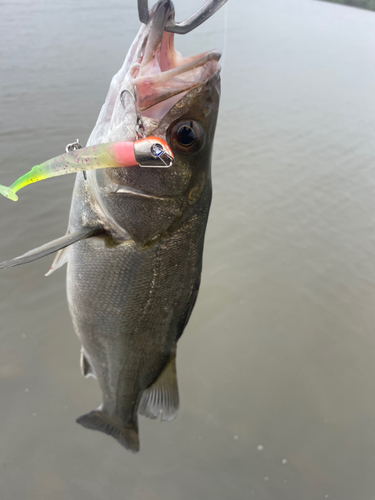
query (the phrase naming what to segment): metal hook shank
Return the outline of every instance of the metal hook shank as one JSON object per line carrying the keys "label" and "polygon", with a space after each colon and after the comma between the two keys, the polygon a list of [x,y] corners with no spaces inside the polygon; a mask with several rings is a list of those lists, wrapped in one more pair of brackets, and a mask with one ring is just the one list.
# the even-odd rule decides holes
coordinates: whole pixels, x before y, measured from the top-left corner
{"label": "metal hook shank", "polygon": [[138,9],[139,19],[142,23],[147,24],[149,17],[148,0],[138,0]]}
{"label": "metal hook shank", "polygon": [[[224,5],[228,0],[206,0],[205,5],[193,15],[181,23],[177,23],[173,20],[169,20],[164,30],[170,32],[177,34],[185,34],[190,32],[208,19]],[[138,8],[139,18],[141,22],[146,24],[149,19],[148,0],[138,0]]]}

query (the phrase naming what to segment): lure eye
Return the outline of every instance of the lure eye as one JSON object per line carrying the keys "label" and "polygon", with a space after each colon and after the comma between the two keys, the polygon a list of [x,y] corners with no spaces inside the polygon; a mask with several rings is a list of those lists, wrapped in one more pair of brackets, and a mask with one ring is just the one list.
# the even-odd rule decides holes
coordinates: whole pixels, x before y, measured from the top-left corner
{"label": "lure eye", "polygon": [[204,131],[202,126],[199,122],[192,120],[187,120],[185,121],[177,122],[170,128],[169,135],[170,143],[172,148],[180,153],[187,155],[198,151],[204,143]]}

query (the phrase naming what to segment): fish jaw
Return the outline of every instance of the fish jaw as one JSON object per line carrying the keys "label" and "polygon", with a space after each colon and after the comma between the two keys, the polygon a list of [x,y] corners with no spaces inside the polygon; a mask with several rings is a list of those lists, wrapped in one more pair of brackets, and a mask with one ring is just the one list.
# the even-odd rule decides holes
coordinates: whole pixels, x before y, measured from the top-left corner
{"label": "fish jaw", "polygon": [[[194,56],[184,57],[174,48],[174,34],[163,30],[167,22],[174,14],[173,6],[169,0],[161,0],[154,8],[150,16],[148,37],[144,42],[144,49],[138,53],[138,57],[130,68],[131,82],[136,89],[137,101],[137,108],[147,117],[161,119],[181,97],[181,94],[190,90],[207,80],[213,73],[219,69],[218,62],[221,56],[220,51],[213,50]],[[159,106],[167,100],[167,105]]]}
{"label": "fish jaw", "polygon": [[[183,59],[180,65],[155,74],[139,76],[134,79],[134,84],[137,89],[137,98],[138,110],[145,112],[144,115],[154,118],[159,118],[167,111],[168,106],[162,107],[152,110],[151,108],[175,96],[181,99],[181,94],[190,90],[209,78],[218,68],[218,61],[221,55],[218,51],[214,50],[197,56]],[[166,36],[171,35],[166,32]]]}

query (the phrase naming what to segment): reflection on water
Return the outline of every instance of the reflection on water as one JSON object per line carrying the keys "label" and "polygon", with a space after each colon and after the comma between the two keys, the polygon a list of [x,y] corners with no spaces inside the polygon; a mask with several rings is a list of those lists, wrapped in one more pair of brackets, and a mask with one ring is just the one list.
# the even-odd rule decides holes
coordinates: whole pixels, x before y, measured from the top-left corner
{"label": "reflection on water", "polygon": [[[177,39],[183,54],[198,53],[216,46],[224,48],[223,94],[213,163],[214,197],[205,248],[203,282],[198,303],[180,344],[177,360],[182,409],[172,424],[141,420],[141,454],[133,456],[103,434],[85,431],[73,420],[101,402],[96,381],[82,379],[79,368],[79,345],[72,328],[65,299],[64,269],[45,279],[51,258],[0,273],[1,340],[0,345],[0,499],[114,500],[227,499],[292,500],[374,498],[375,424],[375,264],[375,171],[373,167],[375,120],[375,14],[321,2],[289,0],[254,2],[233,2],[191,35]],[[139,25],[134,2],[84,0],[78,4],[67,0],[63,2],[13,2],[0,5],[0,141],[1,183],[6,185],[37,163],[60,153],[63,147],[77,138],[85,142],[95,122],[111,78],[120,65]],[[65,234],[73,180],[69,175],[26,188],[17,204],[1,199],[0,256],[4,260]],[[200,0],[185,4],[176,0],[177,19],[182,19],[202,4]]]}

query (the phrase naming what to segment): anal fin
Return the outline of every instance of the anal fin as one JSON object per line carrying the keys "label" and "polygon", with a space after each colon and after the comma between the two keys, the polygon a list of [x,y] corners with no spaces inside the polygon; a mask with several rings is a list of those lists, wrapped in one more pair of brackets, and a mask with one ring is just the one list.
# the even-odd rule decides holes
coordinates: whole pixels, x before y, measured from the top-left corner
{"label": "anal fin", "polygon": [[154,419],[161,415],[161,421],[171,421],[176,417],[179,406],[179,398],[176,368],[176,357],[174,356],[169,362],[163,371],[155,382],[143,392],[138,410],[138,413],[147,417]]}
{"label": "anal fin", "polygon": [[63,249],[79,241],[90,237],[100,233],[103,229],[100,227],[90,228],[83,228],[71,234],[67,234],[62,237],[45,244],[11,260],[0,263],[0,269],[3,269],[29,263],[44,257],[48,255]]}
{"label": "anal fin", "polygon": [[80,361],[81,371],[83,375],[87,378],[91,376],[91,377],[96,378],[94,371],[82,347],[81,349],[81,354]]}

